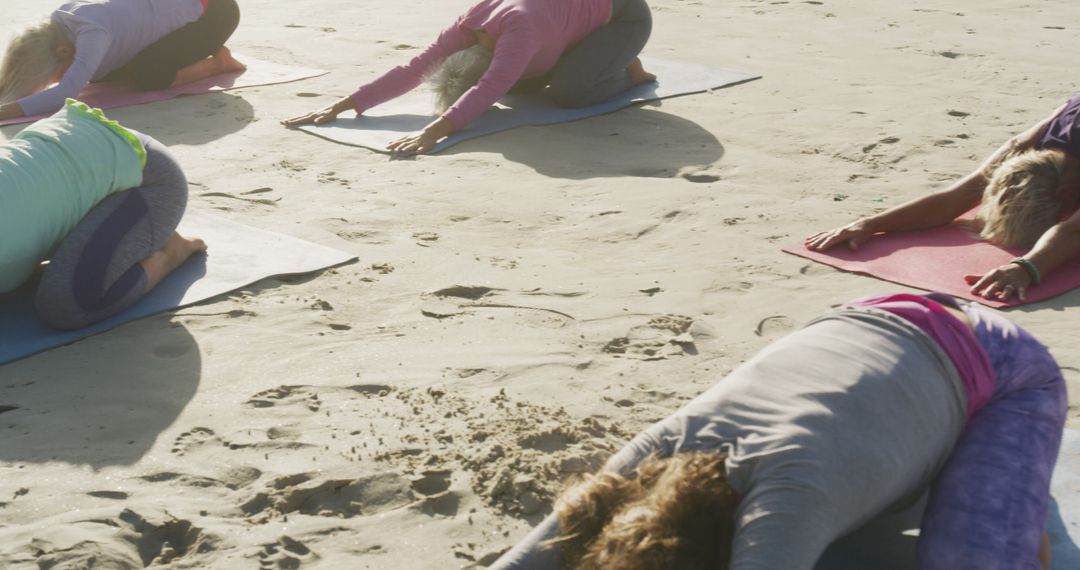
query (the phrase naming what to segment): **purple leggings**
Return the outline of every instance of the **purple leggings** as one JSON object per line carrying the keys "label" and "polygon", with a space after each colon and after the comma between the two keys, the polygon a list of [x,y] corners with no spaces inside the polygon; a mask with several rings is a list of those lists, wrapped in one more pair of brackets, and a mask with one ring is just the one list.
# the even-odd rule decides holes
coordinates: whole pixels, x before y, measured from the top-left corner
{"label": "purple leggings", "polygon": [[147,159],[141,186],[110,195],[95,206],[64,239],[51,257],[38,286],[35,298],[36,313],[43,322],[57,329],[78,329],[112,316],[134,305],[145,294],[147,279],[140,262],[165,246],[176,228],[185,210],[188,192],[187,181],[178,163],[161,143],[143,136]]}
{"label": "purple leggings", "polygon": [[1061,441],[1068,405],[1065,384],[1058,365],[1043,346],[1027,332],[996,313],[969,305],[962,307],[975,326],[977,339],[988,353],[998,380],[991,401],[973,416],[936,481],[923,520],[919,545],[920,568],[927,570],[1042,570],[1036,554],[1046,522],[1051,478]]}

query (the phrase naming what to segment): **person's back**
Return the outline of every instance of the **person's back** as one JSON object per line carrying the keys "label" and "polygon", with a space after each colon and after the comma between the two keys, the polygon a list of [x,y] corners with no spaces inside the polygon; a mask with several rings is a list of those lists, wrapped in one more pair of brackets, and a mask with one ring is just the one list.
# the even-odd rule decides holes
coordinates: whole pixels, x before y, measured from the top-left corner
{"label": "person's back", "polygon": [[[773,344],[667,420],[645,433],[661,441],[662,456],[694,451],[727,450],[727,481],[742,498],[736,517],[737,526],[732,551],[733,569],[809,568],[830,542],[862,525],[879,513],[915,501],[928,487],[963,429],[965,400],[955,369],[944,353],[911,324],[886,312],[838,312],[809,326],[813,335],[797,335]],[[847,357],[822,359],[820,355],[830,352]],[[857,338],[852,338],[852,325],[862,328]],[[779,363],[801,362],[798,368]]]}
{"label": "person's back", "polygon": [[67,105],[53,116],[38,122],[21,132],[16,138],[0,147],[0,292],[7,292],[19,286],[49,254],[54,246],[102,199],[113,192],[137,186],[141,183],[144,152],[142,145],[134,135],[80,103],[69,101]]}
{"label": "person's back", "polygon": [[606,22],[611,13],[612,0],[485,0],[472,8],[462,18],[461,23],[470,30],[484,30],[497,38],[504,32],[521,34],[525,29],[533,38],[535,51],[529,55],[529,64],[525,71],[525,78],[548,71],[564,52]]}
{"label": "person's back", "polygon": [[176,29],[199,18],[203,10],[202,0],[72,0],[59,7],[53,14],[52,19],[64,26],[74,35],[88,31],[108,34],[108,47],[98,67],[93,72],[92,78],[97,81],[126,64],[133,57],[144,49]]}

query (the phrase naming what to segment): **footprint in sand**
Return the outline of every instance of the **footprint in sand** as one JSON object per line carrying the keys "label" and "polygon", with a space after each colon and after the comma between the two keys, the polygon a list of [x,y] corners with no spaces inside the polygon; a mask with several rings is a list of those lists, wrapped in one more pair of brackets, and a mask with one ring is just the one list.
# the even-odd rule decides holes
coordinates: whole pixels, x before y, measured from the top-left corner
{"label": "footprint in sand", "polygon": [[781,335],[794,328],[796,323],[790,318],[784,315],[773,315],[760,320],[754,332],[758,336],[771,339]]}
{"label": "footprint in sand", "polygon": [[808,276],[812,276],[830,274],[835,274],[836,270],[833,268],[823,264],[813,263],[802,266],[799,270],[800,274]]}
{"label": "footprint in sand", "polygon": [[183,433],[178,436],[173,445],[171,452],[177,455],[182,456],[189,452],[201,447],[209,445],[222,445],[223,441],[212,429],[203,427],[196,427],[188,431]]}
{"label": "footprint in sand", "polygon": [[451,518],[457,515],[460,506],[461,498],[459,494],[447,491],[431,496],[425,496],[411,507],[429,516],[449,517]]}
{"label": "footprint in sand", "polygon": [[390,394],[395,389],[389,385],[375,384],[360,384],[345,387],[344,390],[359,394],[367,398],[384,397]]}
{"label": "footprint in sand", "polygon": [[572,444],[577,443],[578,439],[573,433],[566,432],[559,428],[542,433],[537,434],[533,434],[519,440],[519,445],[524,448],[536,450],[551,453],[563,450]]}
{"label": "footprint in sand", "polygon": [[288,570],[301,568],[303,563],[316,560],[320,557],[302,542],[286,535],[281,535],[276,542],[262,545],[257,555],[260,569],[275,569]]}
{"label": "footprint in sand", "polygon": [[608,342],[601,350],[605,353],[649,361],[654,360],[663,360],[671,357],[697,354],[697,348],[690,330],[695,321],[691,318],[679,315],[660,315],[651,318],[647,324],[634,327],[623,337],[617,337]]}
{"label": "footprint in sand", "polygon": [[160,472],[138,477],[141,480],[152,483],[166,483],[198,488],[209,488],[226,486],[223,482],[213,478],[176,472]]}
{"label": "footprint in sand", "polygon": [[451,480],[452,472],[447,470],[441,470],[439,471],[425,471],[419,478],[415,479],[411,482],[411,486],[414,491],[425,496],[435,496],[448,490],[451,484]]}
{"label": "footprint in sand", "polygon": [[118,515],[119,522],[116,526],[127,526],[134,531],[127,540],[131,540],[137,548],[144,566],[161,565],[177,563],[183,558],[208,552],[216,549],[218,541],[217,537],[207,534],[201,528],[195,527],[190,520],[176,518],[166,513],[149,517],[145,517],[129,509],[125,509]]}
{"label": "footprint in sand", "polygon": [[312,412],[318,412],[321,408],[321,402],[318,394],[314,392],[310,386],[296,385],[283,385],[254,394],[245,404],[257,408],[300,405]]}
{"label": "footprint in sand", "polygon": [[745,281],[721,281],[713,284],[706,289],[707,292],[741,293],[744,293],[749,291],[755,287],[754,283]]}
{"label": "footprint in sand", "polygon": [[410,504],[415,498],[409,482],[396,473],[389,472],[358,479],[343,479],[315,480],[306,474],[280,477],[270,482],[269,487],[240,505],[240,509],[250,516],[261,516],[267,518],[294,513],[326,517],[349,518],[357,516],[368,516]]}
{"label": "footprint in sand", "polygon": [[678,176],[692,183],[713,183],[721,180],[721,176],[709,170],[696,167],[693,168],[683,169],[679,172]]}

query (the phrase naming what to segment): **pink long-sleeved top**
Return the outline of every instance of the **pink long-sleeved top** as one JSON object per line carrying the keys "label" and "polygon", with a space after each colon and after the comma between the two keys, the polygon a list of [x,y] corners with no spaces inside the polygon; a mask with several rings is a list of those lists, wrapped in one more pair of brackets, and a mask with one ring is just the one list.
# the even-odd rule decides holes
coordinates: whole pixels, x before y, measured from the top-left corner
{"label": "pink long-sleeved top", "polygon": [[563,53],[609,20],[612,8],[612,0],[483,0],[440,34],[436,41],[406,65],[396,67],[374,81],[359,88],[352,96],[357,113],[361,113],[412,90],[422,82],[423,76],[452,54],[475,44],[477,31],[485,31],[495,42],[492,63],[480,80],[443,114],[457,129],[461,129],[488,109],[521,79],[541,76],[551,70]]}

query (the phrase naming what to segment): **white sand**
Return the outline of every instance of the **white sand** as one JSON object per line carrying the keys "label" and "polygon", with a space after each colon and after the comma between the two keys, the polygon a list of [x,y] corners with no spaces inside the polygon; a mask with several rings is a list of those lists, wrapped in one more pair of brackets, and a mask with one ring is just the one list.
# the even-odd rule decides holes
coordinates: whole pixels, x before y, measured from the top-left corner
{"label": "white sand", "polygon": [[[115,110],[110,115],[171,145],[193,180],[191,207],[218,210],[238,221],[352,251],[361,262],[300,279],[266,280],[243,291],[0,367],[0,405],[18,408],[0,413],[0,567],[133,568],[169,562],[176,568],[455,568],[493,559],[542,516],[562,476],[588,468],[646,424],[665,415],[770,341],[839,301],[899,287],[837,271],[780,253],[780,245],[941,186],[969,171],[1001,142],[1051,111],[1078,88],[1068,71],[1070,55],[1080,52],[1080,6],[1064,0],[1034,3],[964,0],[943,11],[936,2],[652,0],[656,29],[647,53],[762,73],[765,79],[717,93],[685,97],[572,124],[521,129],[461,144],[443,155],[401,161],[283,129],[277,121],[325,104],[417,52],[468,3],[464,0],[426,0],[421,3],[308,0],[301,2],[244,2],[244,20],[231,46],[262,59],[335,70],[319,79]],[[1008,314],[1051,346],[1073,386],[1073,427],[1079,427],[1080,355],[1076,342],[1080,292]],[[58,0],[33,0],[6,4],[0,38],[47,12]],[[257,204],[242,193],[268,187]]]}

